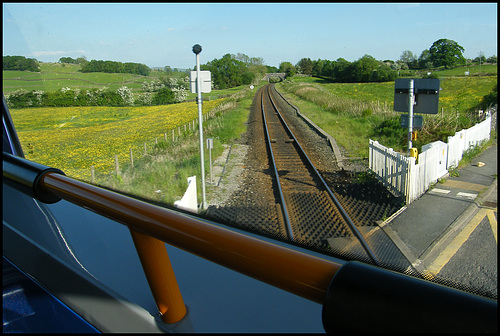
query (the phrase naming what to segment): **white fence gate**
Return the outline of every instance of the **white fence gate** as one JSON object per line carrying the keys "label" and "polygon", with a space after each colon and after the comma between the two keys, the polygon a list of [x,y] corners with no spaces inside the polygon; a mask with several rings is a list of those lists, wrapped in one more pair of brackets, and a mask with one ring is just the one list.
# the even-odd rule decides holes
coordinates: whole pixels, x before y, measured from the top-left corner
{"label": "white fence gate", "polygon": [[369,169],[373,171],[381,182],[397,196],[404,197],[407,205],[427,191],[431,184],[436,182],[440,178],[447,174],[450,167],[457,166],[463,155],[463,153],[471,147],[475,146],[490,138],[491,118],[491,114],[488,114],[487,118],[482,122],[466,130],[462,130],[458,132],[453,136],[448,138],[448,144],[441,141],[437,141],[423,146],[422,151],[418,156],[418,165],[415,158],[407,157],[403,154],[395,152],[392,148],[388,148],[378,143],[377,141],[369,140]]}

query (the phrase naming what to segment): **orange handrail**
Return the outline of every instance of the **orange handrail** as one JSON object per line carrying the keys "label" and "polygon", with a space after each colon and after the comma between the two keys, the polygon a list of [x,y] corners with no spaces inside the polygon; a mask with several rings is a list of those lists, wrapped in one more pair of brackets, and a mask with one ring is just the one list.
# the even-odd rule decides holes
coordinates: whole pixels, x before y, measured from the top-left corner
{"label": "orange handrail", "polygon": [[315,302],[322,304],[332,278],[342,265],[232,231],[185,214],[150,204],[49,171],[41,177],[40,188],[53,193],[61,198],[126,225],[133,231],[149,235],[167,243],[216,263]]}
{"label": "orange handrail", "polygon": [[163,322],[168,323],[174,323],[179,321],[185,316],[187,311],[172,267],[168,255],[164,242],[145,234],[130,229],[134,243],[150,288],[156,303]]}

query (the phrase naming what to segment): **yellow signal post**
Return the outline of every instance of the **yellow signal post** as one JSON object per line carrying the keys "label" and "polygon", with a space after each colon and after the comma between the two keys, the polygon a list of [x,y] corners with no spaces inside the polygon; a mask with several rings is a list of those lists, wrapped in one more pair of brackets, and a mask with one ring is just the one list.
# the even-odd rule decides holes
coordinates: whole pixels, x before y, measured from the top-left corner
{"label": "yellow signal post", "polygon": [[414,147],[410,149],[410,157],[414,157],[417,161],[418,157],[418,149]]}

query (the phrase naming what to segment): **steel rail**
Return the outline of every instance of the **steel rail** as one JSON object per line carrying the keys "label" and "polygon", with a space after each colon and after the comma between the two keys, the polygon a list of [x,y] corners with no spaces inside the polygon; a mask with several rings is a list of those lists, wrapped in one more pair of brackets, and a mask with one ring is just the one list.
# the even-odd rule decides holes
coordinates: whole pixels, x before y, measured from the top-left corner
{"label": "steel rail", "polygon": [[49,171],[40,178],[41,188],[56,195],[61,198],[121,223],[138,232],[146,234],[218,264],[272,285],[317,303],[323,304],[331,280],[343,264],[336,263],[242,234],[230,230],[186,214],[147,203]]}
{"label": "steel rail", "polygon": [[374,264],[381,265],[378,259],[368,245],[366,241],[340,203],[331,190],[328,186],[326,182],[321,175],[303,149],[284,119],[271,96],[271,90],[269,85],[269,98],[278,116],[287,132],[292,138],[294,142],[298,147],[301,156],[305,159],[317,178],[319,179],[323,187],[324,187],[349,227],[352,231]]}
{"label": "steel rail", "polygon": [[265,132],[266,142],[270,155],[271,159],[271,163],[276,181],[279,194],[281,207],[285,224],[285,228],[287,232],[288,238],[294,241],[293,231],[285,200],[279,176],[276,165],[270,137],[268,130],[267,120],[266,119],[264,105],[264,93],[262,90],[261,105],[262,113],[264,129]]}

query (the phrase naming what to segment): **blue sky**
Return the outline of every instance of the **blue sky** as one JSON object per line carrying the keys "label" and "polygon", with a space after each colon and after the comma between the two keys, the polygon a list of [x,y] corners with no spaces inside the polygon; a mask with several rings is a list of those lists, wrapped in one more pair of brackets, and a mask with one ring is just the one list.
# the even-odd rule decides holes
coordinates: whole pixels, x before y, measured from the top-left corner
{"label": "blue sky", "polygon": [[341,57],[354,62],[366,53],[380,60],[398,60],[404,50],[409,50],[418,56],[438,39],[445,38],[453,40],[465,48],[464,56],[475,59],[482,51],[486,57],[497,55],[497,3],[299,3],[132,3],[87,4],[77,3],[3,3],[3,55],[20,55],[46,62],[56,62],[62,57],[69,57],[142,63],[152,67],[192,68],[196,61],[191,47],[198,43],[204,48],[199,58],[202,64],[229,53],[233,54],[242,53],[252,57],[262,57],[267,65],[278,66],[283,60],[295,64],[302,58],[335,60]]}

